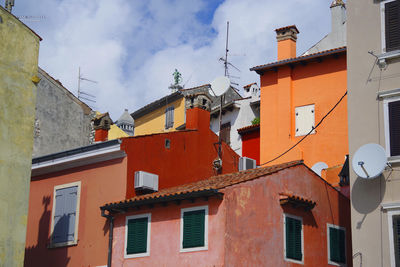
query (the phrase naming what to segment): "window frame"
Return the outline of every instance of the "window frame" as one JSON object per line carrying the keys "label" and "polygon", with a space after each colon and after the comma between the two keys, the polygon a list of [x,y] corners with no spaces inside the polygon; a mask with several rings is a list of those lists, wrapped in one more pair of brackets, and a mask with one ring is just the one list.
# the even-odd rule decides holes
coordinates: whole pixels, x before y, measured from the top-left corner
{"label": "window frame", "polygon": [[[208,218],[209,210],[208,205],[203,205],[205,206],[198,206],[194,207],[184,208],[181,209],[180,226],[180,242],[179,246],[180,248],[180,252],[188,252],[201,251],[208,250]],[[205,214],[204,221],[205,219],[204,226],[205,224],[204,235],[204,246],[201,247],[183,248],[183,225],[184,223],[183,218],[185,212],[196,211],[200,210],[205,210]]]}
{"label": "window frame", "polygon": [[[327,250],[328,260],[328,264],[338,266],[347,266],[347,253],[346,234],[346,228],[341,226],[336,225],[327,223]],[[330,234],[329,229],[332,228],[340,230],[343,230],[345,235],[345,263],[342,263],[331,261],[330,249]]]}
{"label": "window frame", "polygon": [[[287,261],[304,265],[304,260],[305,256],[304,251],[304,233],[303,218],[301,217],[286,213],[284,213],[283,216],[283,232],[284,236],[283,237],[284,243],[283,252],[284,256],[284,260]],[[301,246],[302,260],[300,261],[295,259],[287,258],[286,255],[286,217],[302,221],[301,222]]]}
{"label": "window frame", "polygon": [[[143,214],[139,214],[128,216],[126,216],[125,225],[125,233],[124,252],[124,258],[134,258],[150,256],[150,247],[151,227],[151,213],[145,213]],[[128,221],[134,219],[139,219],[141,218],[146,218],[148,219],[147,228],[147,243],[146,252],[143,253],[127,254],[128,234]]]}
{"label": "window frame", "polygon": [[[176,106],[172,105],[165,108],[165,130],[167,130],[173,128],[174,126],[175,121],[174,120],[175,107]],[[173,113],[172,116],[172,121],[171,125],[167,125],[168,119],[168,115],[169,113]]]}
{"label": "window frame", "polygon": [[382,210],[387,211],[387,215],[389,240],[390,258],[391,266],[394,267],[396,266],[395,257],[394,244],[393,223],[393,216],[395,216],[400,215],[400,203],[395,202],[397,203],[385,203],[380,206],[382,206]]}
{"label": "window frame", "polygon": [[387,158],[391,159],[395,158],[399,158],[400,160],[400,155],[394,156],[391,155],[390,146],[390,134],[389,115],[389,103],[394,102],[400,101],[400,96],[393,96],[391,97],[385,97],[383,100],[383,105],[384,121],[384,125],[385,145],[385,149]]}
{"label": "window frame", "polygon": [[387,52],[386,45],[386,32],[385,13],[385,4],[396,1],[397,0],[382,0],[380,4],[381,25],[381,50],[382,54],[390,53],[394,53],[395,55],[400,56],[400,49]]}
{"label": "window frame", "polygon": [[[53,193],[53,200],[52,211],[51,220],[50,237],[50,241],[49,248],[53,248],[66,246],[70,246],[77,245],[78,241],[79,218],[80,205],[81,185],[81,181],[76,181],[78,182],[74,182],[60,185],[54,186]],[[73,187],[74,187],[77,186],[77,196],[75,214],[75,220],[74,239],[73,241],[69,241],[65,242],[55,243],[52,241],[52,237],[54,233],[54,218],[56,206],[56,191],[62,189]]]}

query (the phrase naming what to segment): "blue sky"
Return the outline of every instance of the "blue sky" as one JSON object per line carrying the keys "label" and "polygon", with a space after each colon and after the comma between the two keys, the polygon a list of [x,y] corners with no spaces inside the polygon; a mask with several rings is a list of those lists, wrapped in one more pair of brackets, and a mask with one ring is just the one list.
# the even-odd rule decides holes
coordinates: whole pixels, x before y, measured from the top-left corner
{"label": "blue sky", "polygon": [[82,83],[82,89],[97,96],[96,108],[102,112],[109,112],[116,121],[126,107],[131,112],[169,93],[168,87],[173,81],[172,73],[176,67],[181,73],[186,88],[208,83],[224,72],[223,64],[217,59],[224,55],[226,28],[226,21],[230,21],[229,44],[230,54],[229,59],[240,71],[230,70],[231,74],[241,78],[232,80],[239,84],[238,89],[251,82],[259,82],[259,76],[249,71],[250,67],[276,60],[276,42],[274,28],[295,24],[300,31],[297,44],[298,56],[330,32],[330,0],[287,0],[283,1],[269,0],[149,0],[143,1],[113,0],[41,0],[39,5],[35,0],[16,0],[13,15],[32,17],[23,21],[43,38],[40,45],[39,66],[61,82],[76,95],[77,89],[78,68],[81,67],[84,77],[98,81],[97,85],[86,82]]}

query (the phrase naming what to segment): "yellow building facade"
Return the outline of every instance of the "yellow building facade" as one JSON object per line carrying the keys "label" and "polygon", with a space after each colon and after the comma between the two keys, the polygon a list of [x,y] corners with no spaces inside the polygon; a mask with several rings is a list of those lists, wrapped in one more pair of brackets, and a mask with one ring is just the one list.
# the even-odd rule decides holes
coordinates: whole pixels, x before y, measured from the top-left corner
{"label": "yellow building facade", "polygon": [[0,6],[0,149],[0,209],[1,213],[0,220],[0,266],[23,266],[24,258],[27,218],[32,154],[36,96],[36,85],[39,81],[38,75],[38,63],[39,43],[41,38],[9,12]]}
{"label": "yellow building facade", "polygon": [[[133,113],[132,115],[135,121],[135,127],[134,136],[175,131],[177,127],[182,126],[185,122],[185,97],[177,92],[172,94],[152,103]],[[168,125],[166,125],[168,119],[171,123]],[[170,114],[172,117],[167,118]]]}

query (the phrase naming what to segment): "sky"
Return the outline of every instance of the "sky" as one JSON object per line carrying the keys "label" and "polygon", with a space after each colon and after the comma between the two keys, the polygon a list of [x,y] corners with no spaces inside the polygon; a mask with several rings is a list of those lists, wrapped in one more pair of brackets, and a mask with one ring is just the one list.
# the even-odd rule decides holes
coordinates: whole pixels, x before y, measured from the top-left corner
{"label": "sky", "polygon": [[223,62],[218,59],[225,55],[226,25],[229,20],[229,48],[228,61],[240,70],[230,67],[231,81],[242,94],[244,85],[255,82],[259,83],[259,76],[254,72],[249,71],[250,67],[276,61],[277,49],[274,29],[295,24],[300,31],[297,42],[297,55],[301,54],[329,33],[331,28],[330,5],[333,0],[287,0],[283,1],[269,0],[95,0],[15,0],[15,5],[12,12],[44,39],[40,42],[39,66],[64,85],[69,90],[77,96],[79,66],[83,77],[97,82],[81,81],[81,90],[96,96],[96,103],[85,102],[101,112],[109,112],[113,121],[117,120],[126,108],[131,112],[170,93],[169,87],[173,82],[173,73],[176,68],[182,75],[182,86],[189,88],[209,83],[215,78],[224,74]]}

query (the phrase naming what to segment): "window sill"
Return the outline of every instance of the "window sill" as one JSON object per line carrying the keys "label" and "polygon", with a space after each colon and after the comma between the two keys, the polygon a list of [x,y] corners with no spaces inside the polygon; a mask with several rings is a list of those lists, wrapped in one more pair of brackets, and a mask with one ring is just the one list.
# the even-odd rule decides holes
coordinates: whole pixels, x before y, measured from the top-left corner
{"label": "window sill", "polygon": [[385,67],[387,63],[387,59],[388,60],[396,58],[399,58],[400,56],[400,50],[396,50],[388,52],[378,55],[378,65],[384,67]]}
{"label": "window sill", "polygon": [[134,258],[145,257],[150,256],[150,252],[144,252],[146,253],[131,254],[126,254],[125,253],[124,258],[128,259],[126,258]]}
{"label": "window sill", "polygon": [[285,257],[284,260],[286,261],[295,263],[304,265],[304,261],[302,259],[301,261],[299,260],[289,258]]}
{"label": "window sill", "polygon": [[78,242],[79,241],[67,241],[69,242],[56,243],[52,243],[48,245],[48,247],[49,249],[54,248],[65,247],[72,246],[76,246]]}
{"label": "window sill", "polygon": [[208,246],[204,246],[206,247],[200,247],[186,248],[182,248],[181,247],[180,252],[188,252],[203,251],[208,250]]}
{"label": "window sill", "polygon": [[388,162],[388,163],[393,164],[395,164],[400,163],[400,156],[392,156],[387,158]]}

